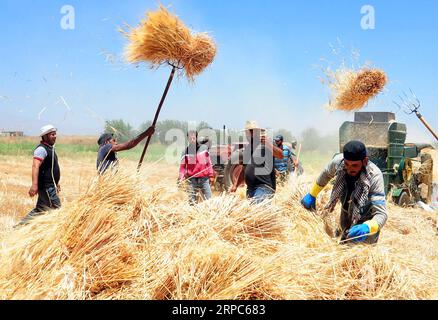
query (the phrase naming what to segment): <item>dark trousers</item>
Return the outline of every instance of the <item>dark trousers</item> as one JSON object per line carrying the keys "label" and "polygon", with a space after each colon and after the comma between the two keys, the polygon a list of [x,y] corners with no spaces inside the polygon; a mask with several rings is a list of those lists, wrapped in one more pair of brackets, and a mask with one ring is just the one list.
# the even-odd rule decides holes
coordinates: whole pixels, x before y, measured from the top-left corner
{"label": "dark trousers", "polygon": [[24,217],[18,225],[25,225],[29,223],[34,217],[41,215],[46,212],[50,210],[56,209],[61,207],[61,203],[57,193],[56,187],[50,186],[49,187],[43,188],[38,190],[38,198],[37,203],[35,208]]}

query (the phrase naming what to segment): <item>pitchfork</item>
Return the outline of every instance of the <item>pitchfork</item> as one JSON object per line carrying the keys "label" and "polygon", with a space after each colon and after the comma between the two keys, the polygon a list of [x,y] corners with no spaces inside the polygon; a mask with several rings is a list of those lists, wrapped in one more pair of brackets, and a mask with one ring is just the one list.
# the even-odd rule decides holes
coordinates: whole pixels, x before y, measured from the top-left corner
{"label": "pitchfork", "polygon": [[[177,69],[180,70],[184,68],[178,64],[176,65],[168,61],[167,64],[172,67],[172,69],[166,86],[164,92],[160,101],[157,109],[155,115],[152,125],[153,126],[155,127],[157,123],[158,119],[160,113],[165,100],[172,82],[176,71]],[[147,140],[145,145],[138,165],[137,170],[140,170],[147,150],[151,140],[152,136],[148,136]]]}
{"label": "pitchfork", "polygon": [[400,104],[395,101],[393,101],[399,108],[401,110],[407,114],[409,114],[407,115],[415,114],[424,125],[431,133],[435,138],[438,142],[438,136],[435,132],[427,122],[419,111],[421,105],[420,101],[416,96],[410,88],[411,96],[412,97],[408,97],[408,95],[404,92],[403,91],[403,96],[399,96],[400,100],[401,100],[401,104]]}

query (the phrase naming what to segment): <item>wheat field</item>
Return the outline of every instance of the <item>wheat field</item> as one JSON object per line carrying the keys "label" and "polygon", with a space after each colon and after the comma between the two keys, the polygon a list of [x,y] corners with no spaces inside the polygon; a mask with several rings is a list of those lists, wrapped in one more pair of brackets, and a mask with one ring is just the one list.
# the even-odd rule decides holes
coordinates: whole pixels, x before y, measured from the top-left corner
{"label": "wheat field", "polygon": [[[244,199],[244,188],[233,196],[216,194],[212,199],[193,207],[188,204],[186,194],[176,186],[177,167],[161,163],[148,163],[138,175],[135,170],[136,162],[127,160],[121,162],[121,169],[100,179],[96,177],[94,159],[60,159],[62,173],[61,184],[62,208],[35,219],[30,225],[17,229],[12,228],[34,206],[36,199],[31,199],[26,195],[30,185],[31,158],[24,156],[0,156],[1,187],[0,204],[0,299],[145,299],[152,300],[175,299],[288,299],[438,299],[438,243],[436,214],[416,209],[404,209],[389,205],[389,219],[377,246],[351,245],[339,245],[332,235],[337,223],[338,211],[331,215],[312,214],[302,208],[298,202],[315,175],[302,177],[279,189],[273,201],[254,206]],[[327,189],[319,199],[319,208],[327,200],[329,193]]]}

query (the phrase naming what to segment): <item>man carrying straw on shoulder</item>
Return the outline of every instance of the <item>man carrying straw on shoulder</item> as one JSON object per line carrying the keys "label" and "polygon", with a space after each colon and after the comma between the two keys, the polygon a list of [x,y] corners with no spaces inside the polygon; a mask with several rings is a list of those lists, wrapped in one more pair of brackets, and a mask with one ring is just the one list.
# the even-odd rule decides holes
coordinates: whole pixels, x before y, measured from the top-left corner
{"label": "man carrying straw on shoulder", "polygon": [[340,219],[340,223],[342,235],[341,242],[353,241],[355,243],[364,242],[370,244],[374,244],[378,242],[380,232],[387,220],[386,201],[383,175],[379,168],[368,159],[366,147],[362,142],[356,141],[351,141],[344,146],[343,153],[335,157],[328,165],[318,178],[311,190],[301,201],[303,206],[309,210],[316,210],[316,199],[318,195],[329,182],[335,177],[335,181],[329,204],[326,208],[331,212],[335,209],[336,204],[340,201],[342,206]]}

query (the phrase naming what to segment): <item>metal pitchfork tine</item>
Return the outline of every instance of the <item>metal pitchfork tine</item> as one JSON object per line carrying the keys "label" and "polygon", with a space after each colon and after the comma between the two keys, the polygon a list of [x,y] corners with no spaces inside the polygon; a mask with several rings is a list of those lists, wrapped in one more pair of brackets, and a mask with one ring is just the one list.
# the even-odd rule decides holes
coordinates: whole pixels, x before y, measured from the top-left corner
{"label": "metal pitchfork tine", "polygon": [[435,138],[438,142],[438,136],[434,130],[432,128],[427,122],[419,111],[421,105],[420,101],[416,96],[412,89],[409,89],[411,93],[411,97],[407,97],[409,96],[403,91],[404,98],[399,95],[399,97],[401,101],[401,105],[395,101],[393,101],[398,107],[401,110],[408,115],[415,114],[423,124],[430,132]]}
{"label": "metal pitchfork tine", "polygon": [[398,96],[401,102],[401,105],[395,101],[392,102],[397,105],[400,110],[409,115],[416,113],[419,109],[421,105],[420,101],[419,100],[413,92],[412,89],[409,89],[411,93],[412,97],[412,98],[408,97],[408,95],[403,90],[403,93],[404,97],[400,96],[401,95]]}

